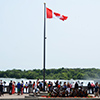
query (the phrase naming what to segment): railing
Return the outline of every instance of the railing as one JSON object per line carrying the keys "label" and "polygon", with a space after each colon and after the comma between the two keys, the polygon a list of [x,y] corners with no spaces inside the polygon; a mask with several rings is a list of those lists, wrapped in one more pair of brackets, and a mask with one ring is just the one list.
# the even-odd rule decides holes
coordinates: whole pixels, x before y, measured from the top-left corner
{"label": "railing", "polygon": [[[3,86],[3,92],[5,93],[9,93],[9,86]],[[86,86],[82,86],[83,89],[88,89],[88,87]],[[17,92],[17,85],[15,88],[15,92]],[[26,88],[24,86],[24,92],[26,92]]]}

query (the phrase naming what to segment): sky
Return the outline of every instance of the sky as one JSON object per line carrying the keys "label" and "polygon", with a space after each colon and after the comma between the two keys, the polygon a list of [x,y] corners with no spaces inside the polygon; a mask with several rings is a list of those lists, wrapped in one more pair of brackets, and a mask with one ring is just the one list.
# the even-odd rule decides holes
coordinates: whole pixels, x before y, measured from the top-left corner
{"label": "sky", "polygon": [[45,1],[47,7],[58,13],[59,13],[69,17],[66,21],[62,21],[57,18],[51,19],[46,19],[46,38],[47,36],[46,43],[46,69],[56,68],[54,69],[56,69],[64,67],[65,68],[100,68],[100,0],[0,0],[0,70],[17,69],[26,70],[39,69],[43,69],[43,44],[44,22],[44,3]]}

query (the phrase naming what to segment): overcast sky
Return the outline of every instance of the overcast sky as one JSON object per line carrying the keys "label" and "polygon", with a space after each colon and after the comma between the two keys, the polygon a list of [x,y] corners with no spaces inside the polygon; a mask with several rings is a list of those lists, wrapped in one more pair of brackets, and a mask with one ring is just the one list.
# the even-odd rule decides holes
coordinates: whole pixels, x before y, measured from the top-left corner
{"label": "overcast sky", "polygon": [[46,2],[46,6],[54,11],[64,15],[68,16],[67,20],[63,22],[57,18],[53,19],[47,19],[46,24],[46,34],[47,38],[46,43],[46,67],[47,69],[56,68],[63,68],[61,67],[68,68],[94,68],[92,67],[99,68],[100,66],[100,0],[0,0],[0,70],[14,69],[23,69],[21,70],[27,69],[25,70],[32,69],[42,69],[43,67],[43,40],[44,18],[44,2]]}

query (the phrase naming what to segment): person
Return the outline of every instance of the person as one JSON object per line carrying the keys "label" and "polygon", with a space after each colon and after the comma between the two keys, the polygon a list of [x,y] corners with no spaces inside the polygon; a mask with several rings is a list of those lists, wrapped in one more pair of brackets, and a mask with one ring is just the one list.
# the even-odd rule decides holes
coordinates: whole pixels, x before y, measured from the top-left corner
{"label": "person", "polygon": [[48,91],[50,91],[51,86],[51,82],[49,80],[48,87]]}
{"label": "person", "polygon": [[78,89],[78,83],[76,81],[75,85],[75,89]]}
{"label": "person", "polygon": [[58,79],[55,83],[55,87],[59,86],[58,85],[58,81],[59,83]]}
{"label": "person", "polygon": [[17,84],[17,89],[18,95],[20,95],[21,87],[21,85],[19,81]]}
{"label": "person", "polygon": [[2,82],[2,81],[1,79],[0,82],[0,86]]}
{"label": "person", "polygon": [[42,82],[39,82],[39,88],[41,92],[42,90]]}
{"label": "person", "polygon": [[[58,91],[57,87],[54,87],[52,92],[52,96],[55,97],[59,96],[58,95]],[[57,86],[58,86],[58,85],[57,84]]]}
{"label": "person", "polygon": [[4,82],[3,88],[4,93],[5,91],[5,86],[6,82],[4,80],[3,84]]}
{"label": "person", "polygon": [[66,92],[67,90],[69,95],[70,93],[70,89],[71,87],[69,82],[67,83],[67,87]]}
{"label": "person", "polygon": [[53,82],[49,81],[48,86],[48,90],[47,88],[48,92],[51,92],[53,89]]}
{"label": "person", "polygon": [[33,91],[35,88],[35,80],[33,83]]}
{"label": "person", "polygon": [[12,94],[16,93],[15,92],[15,82],[13,80],[12,87]]}
{"label": "person", "polygon": [[88,89],[90,95],[90,93],[91,85],[89,81],[88,85]]}
{"label": "person", "polygon": [[22,79],[21,88],[21,95],[23,95],[24,85],[24,83]]}
{"label": "person", "polygon": [[74,81],[73,83],[72,81],[72,91],[74,89],[75,85]]}
{"label": "person", "polygon": [[95,87],[95,97],[98,96],[99,98],[99,89],[98,82],[96,82]]}
{"label": "person", "polygon": [[94,94],[94,88],[95,86],[92,82],[91,84],[92,94]]}
{"label": "person", "polygon": [[[44,83],[43,80],[41,85],[42,89],[40,90],[43,90]],[[47,87],[46,81],[45,84],[45,91]]]}
{"label": "person", "polygon": [[36,82],[37,88],[39,88],[39,80],[38,78]]}
{"label": "person", "polygon": [[4,83],[0,82],[0,96],[3,95],[3,84]]}
{"label": "person", "polygon": [[28,86],[28,84],[27,81],[25,85],[26,93],[29,93],[27,92]]}
{"label": "person", "polygon": [[[47,81],[45,81],[45,91],[47,91],[48,85]],[[44,82],[42,80],[42,91],[43,89]]]}
{"label": "person", "polygon": [[99,95],[100,93],[100,84],[98,85],[99,87]]}
{"label": "person", "polygon": [[63,89],[67,90],[65,89],[67,89],[66,82],[64,82],[63,87]]}
{"label": "person", "polygon": [[38,86],[39,80],[38,78],[34,87],[34,91],[35,89],[34,93],[35,91],[34,96],[37,96],[35,95],[40,93],[38,92],[40,92]]}
{"label": "person", "polygon": [[29,88],[29,93],[33,93],[33,85],[31,80],[28,86]]}
{"label": "person", "polygon": [[9,93],[11,96],[12,92],[12,79],[9,84]]}
{"label": "person", "polygon": [[61,86],[62,82],[60,81],[58,85],[58,88],[60,92],[62,89],[62,84]]}

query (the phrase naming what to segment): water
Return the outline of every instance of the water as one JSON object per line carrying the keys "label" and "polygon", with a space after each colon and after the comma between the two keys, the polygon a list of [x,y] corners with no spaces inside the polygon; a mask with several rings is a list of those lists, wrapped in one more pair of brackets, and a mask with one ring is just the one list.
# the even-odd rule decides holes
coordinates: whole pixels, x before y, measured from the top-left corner
{"label": "water", "polygon": [[[23,80],[25,85],[26,82],[30,83],[28,82],[31,81],[33,82],[34,80],[36,83],[36,79],[27,79],[21,78],[23,79],[10,78],[0,78],[1,81],[2,79],[3,83],[5,80],[6,84],[5,85],[9,85],[10,80],[17,82],[16,83],[17,85],[17,83],[22,81]],[[78,83],[80,86],[83,81],[83,86],[87,86],[88,82],[92,83],[96,83],[95,82],[94,80],[75,80],[71,79],[71,80],[59,80],[59,83],[61,81],[62,82],[62,86],[64,82],[68,83],[68,82],[72,84],[74,81],[74,83],[77,82],[78,82]],[[54,83],[52,84],[55,85],[54,82],[56,82],[56,80],[51,80],[47,79],[49,80],[44,80],[48,82],[51,81]],[[44,81],[42,80],[40,79],[40,81]],[[4,85],[4,83],[2,84]]]}

